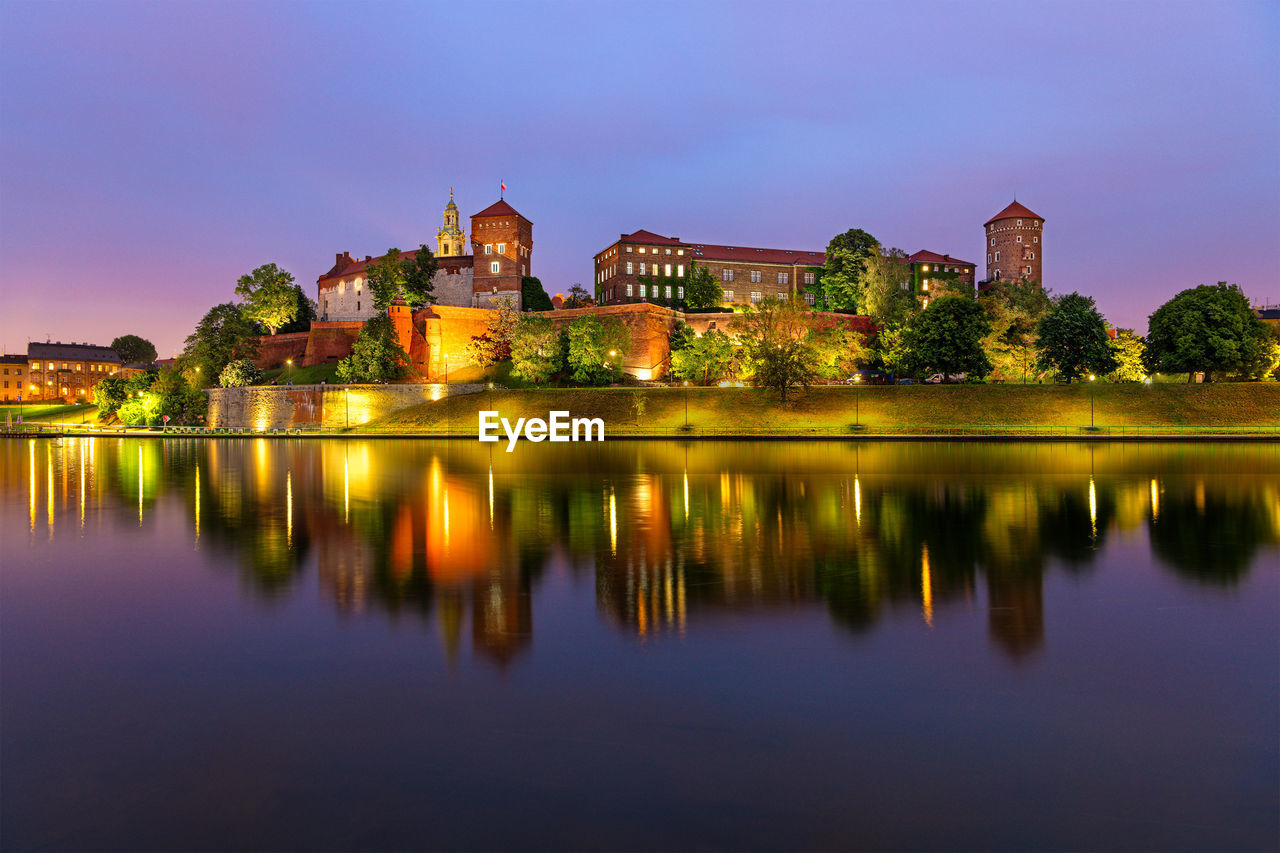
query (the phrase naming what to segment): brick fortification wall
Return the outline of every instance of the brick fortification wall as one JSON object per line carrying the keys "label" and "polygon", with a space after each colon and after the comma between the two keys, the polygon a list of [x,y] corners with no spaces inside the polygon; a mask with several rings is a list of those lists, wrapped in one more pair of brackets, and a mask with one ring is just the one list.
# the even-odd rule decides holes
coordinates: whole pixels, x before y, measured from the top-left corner
{"label": "brick fortification wall", "polygon": [[303,365],[310,335],[309,331],[263,336],[258,338],[258,354],[254,361],[260,369],[271,369],[283,366],[286,360],[292,359],[295,365]]}
{"label": "brick fortification wall", "polygon": [[307,366],[339,361],[349,355],[363,325],[363,321],[317,321],[312,324],[303,364]]}
{"label": "brick fortification wall", "polygon": [[209,388],[208,425],[217,428],[241,428],[258,430],[321,426],[332,429],[359,426],[397,411],[452,395],[477,393],[485,389],[483,385],[408,384],[404,385],[296,386],[258,386],[243,388]]}

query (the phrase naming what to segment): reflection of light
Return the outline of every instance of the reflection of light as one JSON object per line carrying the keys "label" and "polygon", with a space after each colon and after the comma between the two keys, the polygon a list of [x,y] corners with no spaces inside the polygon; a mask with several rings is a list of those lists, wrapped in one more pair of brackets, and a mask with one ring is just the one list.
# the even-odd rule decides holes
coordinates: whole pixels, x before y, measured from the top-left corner
{"label": "reflection of light", "polygon": [[80,457],[80,487],[79,494],[80,524],[82,531],[85,523],[85,496],[86,480],[85,457],[85,448],[83,440],[79,443]]}
{"label": "reflection of light", "polygon": [[287,546],[291,548],[292,544],[292,501],[291,472],[287,472],[286,483],[286,522]]}
{"label": "reflection of light", "polygon": [[[860,483],[859,478],[855,475],[854,490],[855,516],[856,523],[860,525],[861,513],[861,502]],[[882,514],[884,511],[882,507]]]}
{"label": "reflection of light", "polygon": [[349,523],[349,493],[350,489],[349,478],[349,459],[344,455],[344,523]]}
{"label": "reflection of light", "polygon": [[35,449],[35,439],[30,439],[29,444],[30,497],[29,499],[30,531],[33,535],[34,531],[36,512],[36,494]]}
{"label": "reflection of light", "polygon": [[143,492],[142,447],[139,443],[138,454],[138,464],[139,468],[138,477],[138,502],[139,526],[142,526],[143,516]]}
{"label": "reflection of light", "polygon": [[1153,478],[1150,483],[1151,497],[1151,512],[1153,520],[1157,519],[1159,514],[1159,492],[1157,480]]}
{"label": "reflection of light", "polygon": [[200,471],[198,463],[195,467],[195,497],[194,501],[195,521],[195,536],[198,543],[200,533]]}
{"label": "reflection of light", "polygon": [[684,570],[682,566],[678,571],[676,594],[676,605],[677,621],[679,633],[683,636],[685,632],[686,602],[686,590]]}
{"label": "reflection of light", "polygon": [[1199,515],[1203,516],[1205,512],[1205,485],[1202,480],[1198,480],[1195,485],[1194,497],[1196,510]]}
{"label": "reflection of light", "polygon": [[443,493],[443,518],[445,546],[448,548],[450,541],[450,525],[449,502],[448,492],[446,488]]}
{"label": "reflection of light", "polygon": [[1097,518],[1097,507],[1095,483],[1091,476],[1089,483],[1089,504],[1092,534],[1096,539],[1097,533],[1097,528],[1096,524]]}
{"label": "reflection of light", "polygon": [[609,512],[610,530],[611,550],[614,556],[616,556],[617,550],[617,531],[616,508],[616,497],[611,488],[609,499]]}
{"label": "reflection of light", "polygon": [[54,491],[53,468],[53,456],[52,447],[47,447],[47,516],[50,538],[52,538],[54,526]]}
{"label": "reflection of light", "polygon": [[489,509],[489,524],[492,531],[494,524],[494,488],[492,467],[490,466],[488,474],[488,487]]}
{"label": "reflection of light", "polygon": [[922,614],[925,622],[931,627],[933,626],[932,588],[928,549],[926,543],[922,550],[922,574],[921,578],[922,600]]}
{"label": "reflection of light", "polygon": [[688,521],[689,511],[689,493],[688,476],[686,471],[683,476],[683,489],[684,511],[685,520]]}

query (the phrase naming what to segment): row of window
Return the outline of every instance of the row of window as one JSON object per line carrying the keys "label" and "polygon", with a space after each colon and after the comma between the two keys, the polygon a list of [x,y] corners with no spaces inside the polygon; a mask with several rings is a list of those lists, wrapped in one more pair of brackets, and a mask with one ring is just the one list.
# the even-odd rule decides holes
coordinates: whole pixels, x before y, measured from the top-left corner
{"label": "row of window", "polygon": [[[640,298],[664,298],[669,299],[673,298],[673,287],[669,285],[665,285],[665,298],[660,293],[661,287],[657,285],[646,286],[645,284],[638,284],[638,294]],[[684,289],[681,285],[674,288],[676,294],[675,298],[680,299],[684,299]],[[634,297],[632,284],[626,284],[626,297]]]}
{"label": "row of window", "polygon": [[[722,281],[731,282],[735,280],[735,275],[736,271],[732,269],[726,268],[722,270]],[[781,285],[788,285],[790,282],[790,276],[789,272],[779,272],[777,275],[777,283]],[[762,272],[753,270],[749,272],[749,282],[756,283],[762,282]],[[803,274],[804,284],[811,285],[815,283],[815,273],[811,272],[807,272]]]}
{"label": "row of window", "polygon": [[[947,266],[939,268],[939,271],[950,272],[958,272],[969,273],[970,269],[966,267],[960,267]],[[930,266],[926,264],[922,266],[922,271],[926,273],[930,272]]]}
{"label": "row of window", "polygon": [[[1022,235],[1016,235],[1016,243],[1023,243]],[[1033,243],[1038,244],[1038,235],[1033,235]],[[993,246],[996,244],[995,238],[990,238],[990,245]]]}
{"label": "row of window", "polygon": [[[1036,228],[1040,227],[1040,222],[1037,220],[1032,220],[1029,227]],[[1016,222],[1017,227],[1023,227],[1023,219],[1018,219]],[[988,231],[991,232],[995,230],[995,223],[988,225]]]}
{"label": "row of window", "polygon": [[[669,256],[673,253],[671,248],[660,249],[655,247],[645,248],[647,247],[638,247],[636,251],[640,254],[645,254],[647,250],[649,253],[656,254],[664,253]],[[676,250],[675,254],[682,257],[685,251],[681,248]],[[634,248],[631,246],[626,246],[626,252],[631,253]]]}
{"label": "row of window", "polygon": [[[988,264],[1000,261],[1000,252],[998,251],[993,254],[988,252]],[[1035,252],[1027,250],[1029,251],[1024,252],[1024,260],[1035,260]]]}
{"label": "row of window", "polygon": [[[106,364],[89,364],[87,370],[89,372],[95,372],[99,373],[110,372],[114,372],[114,366]],[[62,362],[60,370],[64,371],[86,372],[84,366],[80,363],[72,363]],[[44,369],[51,371],[59,370],[56,362],[45,362],[46,367]],[[38,371],[42,369],[40,362],[31,362],[31,371]],[[5,371],[7,375],[7,368]]]}
{"label": "row of window", "polygon": [[[355,293],[362,293],[363,280],[358,277],[353,280],[353,288]],[[338,290],[339,293],[345,293],[346,287],[346,280],[339,281]]]}
{"label": "row of window", "polygon": [[[23,373],[23,369],[20,367],[16,367],[18,368],[14,368],[14,374],[20,377]],[[9,368],[3,368],[3,375],[10,375],[10,371]]]}

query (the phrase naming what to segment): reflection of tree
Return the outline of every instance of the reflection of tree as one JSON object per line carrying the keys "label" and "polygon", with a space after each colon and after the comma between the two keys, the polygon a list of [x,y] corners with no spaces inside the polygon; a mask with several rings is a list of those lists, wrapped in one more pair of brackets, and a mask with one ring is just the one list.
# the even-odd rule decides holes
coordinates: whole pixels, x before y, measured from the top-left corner
{"label": "reflection of tree", "polygon": [[[1201,482],[1190,488],[1169,489],[1160,497],[1159,510],[1148,523],[1153,551],[1160,559],[1180,575],[1203,584],[1228,587],[1240,582],[1249,569],[1259,548],[1277,543],[1277,532],[1271,516],[1266,493],[1257,491],[1235,492],[1211,491]],[[1271,512],[1275,511],[1272,495]]]}

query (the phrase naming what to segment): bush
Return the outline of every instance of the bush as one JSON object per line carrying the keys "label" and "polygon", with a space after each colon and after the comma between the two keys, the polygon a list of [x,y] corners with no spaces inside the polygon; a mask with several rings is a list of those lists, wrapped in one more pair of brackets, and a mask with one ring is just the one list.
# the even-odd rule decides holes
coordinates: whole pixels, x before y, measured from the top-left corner
{"label": "bush", "polygon": [[219,375],[219,384],[223,387],[242,387],[259,384],[263,381],[263,373],[250,359],[239,359],[228,364]]}

